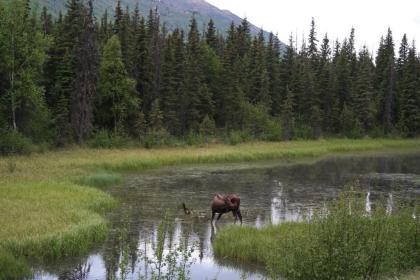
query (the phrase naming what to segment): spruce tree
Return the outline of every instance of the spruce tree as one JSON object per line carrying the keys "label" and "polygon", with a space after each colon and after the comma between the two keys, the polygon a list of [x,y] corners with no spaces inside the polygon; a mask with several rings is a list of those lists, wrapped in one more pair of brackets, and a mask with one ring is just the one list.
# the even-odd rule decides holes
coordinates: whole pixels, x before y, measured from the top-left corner
{"label": "spruce tree", "polygon": [[356,116],[362,126],[362,129],[366,132],[370,130],[374,126],[374,122],[375,110],[373,101],[373,84],[374,66],[371,59],[371,56],[366,46],[365,45],[359,53],[357,69],[355,80],[355,84],[353,89],[352,98],[352,106]]}
{"label": "spruce tree", "polygon": [[401,71],[402,77],[400,87],[401,92],[400,103],[400,126],[403,133],[407,136],[413,137],[420,133],[420,65],[414,42],[412,46],[409,50],[406,63]]}
{"label": "spruce tree", "polygon": [[93,127],[93,101],[96,94],[97,74],[99,59],[97,36],[97,31],[93,16],[93,5],[92,0],[89,0],[88,4],[89,6],[83,9],[83,27],[74,51],[76,61],[74,87],[71,97],[71,121],[76,140],[79,144],[83,144],[85,140],[89,137]]}
{"label": "spruce tree", "polygon": [[210,19],[207,27],[207,31],[205,35],[206,37],[206,42],[210,48],[211,48],[215,51],[217,51],[218,47],[218,42],[217,35],[213,19]]}
{"label": "spruce tree", "polygon": [[198,131],[201,122],[205,115],[213,115],[213,105],[211,93],[204,81],[204,77],[202,67],[202,47],[200,41],[200,36],[198,31],[196,19],[193,17],[191,20],[190,29],[188,37],[186,64],[186,92],[187,96],[186,103],[186,126],[187,130]]}
{"label": "spruce tree", "polygon": [[392,132],[396,116],[396,94],[395,90],[396,86],[396,75],[395,62],[394,45],[391,31],[389,28],[386,38],[381,40],[381,41],[376,60],[376,66],[375,81],[374,85],[379,106],[378,111],[378,118],[385,134]]}
{"label": "spruce tree", "polygon": [[282,105],[281,112],[282,131],[283,137],[282,135],[283,140],[290,140],[293,138],[294,128],[295,130],[294,108],[294,100],[293,93],[288,89],[290,88],[286,87],[286,97]]}
{"label": "spruce tree", "polygon": [[[97,121],[100,126],[104,127],[113,128],[115,134],[124,131],[124,125],[129,113],[131,107],[135,107],[140,101],[136,98],[135,85],[135,81],[129,78],[123,61],[120,42],[118,37],[114,34],[108,41],[104,48],[102,58],[99,69],[99,78],[97,102]],[[111,116],[109,115],[109,111],[111,112]]]}

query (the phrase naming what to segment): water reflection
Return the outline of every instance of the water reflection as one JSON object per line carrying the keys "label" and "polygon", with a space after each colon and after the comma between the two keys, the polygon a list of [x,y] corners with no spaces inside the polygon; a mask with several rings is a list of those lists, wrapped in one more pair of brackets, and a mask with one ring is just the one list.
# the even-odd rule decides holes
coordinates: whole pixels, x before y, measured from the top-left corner
{"label": "water reflection", "polygon": [[[420,155],[405,155],[352,157],[348,156],[325,159],[315,163],[290,165],[273,165],[262,168],[257,164],[239,168],[225,167],[173,168],[130,177],[126,185],[112,189],[111,193],[121,201],[122,206],[116,211],[110,214],[111,230],[104,244],[100,244],[92,255],[86,257],[46,266],[44,263],[35,275],[35,279],[150,279],[157,275],[169,275],[168,279],[178,279],[179,273],[185,273],[192,279],[263,279],[265,271],[261,267],[234,263],[224,259],[215,259],[212,250],[212,242],[217,232],[234,221],[232,215],[224,215],[214,228],[210,223],[210,199],[217,193],[238,193],[241,197],[241,210],[243,214],[244,224],[259,227],[269,224],[277,224],[286,221],[297,221],[313,215],[314,211],[322,210],[327,202],[338,195],[347,183],[358,179],[364,188],[365,209],[368,213],[373,210],[377,201],[383,200],[389,213],[394,211],[396,199],[408,200],[420,196],[420,187],[416,180],[420,174]],[[186,203],[187,207],[193,210],[192,216],[185,216],[181,207],[182,203]],[[163,227],[161,221],[165,215],[169,223]]]}

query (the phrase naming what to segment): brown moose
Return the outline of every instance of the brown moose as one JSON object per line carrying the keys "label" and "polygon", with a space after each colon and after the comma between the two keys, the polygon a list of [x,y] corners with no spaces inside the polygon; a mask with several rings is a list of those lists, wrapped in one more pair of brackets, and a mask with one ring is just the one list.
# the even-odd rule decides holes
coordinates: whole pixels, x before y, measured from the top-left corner
{"label": "brown moose", "polygon": [[211,222],[212,224],[216,213],[218,213],[217,221],[219,220],[224,213],[232,212],[236,222],[238,217],[242,225],[242,216],[240,210],[240,197],[234,194],[223,195],[217,194],[213,199],[211,204],[212,214]]}

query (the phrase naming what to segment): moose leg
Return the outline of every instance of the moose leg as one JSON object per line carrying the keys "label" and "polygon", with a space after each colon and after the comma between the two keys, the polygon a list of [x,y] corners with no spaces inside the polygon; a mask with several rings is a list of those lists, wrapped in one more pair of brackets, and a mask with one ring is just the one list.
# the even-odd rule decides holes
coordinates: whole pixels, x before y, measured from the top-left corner
{"label": "moose leg", "polygon": [[218,218],[217,216],[217,221],[220,219],[223,214],[224,213],[219,213]]}
{"label": "moose leg", "polygon": [[236,213],[239,218],[241,225],[242,223],[242,216],[240,211],[239,208],[236,212]]}
{"label": "moose leg", "polygon": [[212,215],[211,222],[212,224],[215,216],[215,214],[216,212],[212,211]]}
{"label": "moose leg", "polygon": [[235,219],[234,221],[236,225],[236,223],[238,218],[237,211],[232,211],[232,213]]}

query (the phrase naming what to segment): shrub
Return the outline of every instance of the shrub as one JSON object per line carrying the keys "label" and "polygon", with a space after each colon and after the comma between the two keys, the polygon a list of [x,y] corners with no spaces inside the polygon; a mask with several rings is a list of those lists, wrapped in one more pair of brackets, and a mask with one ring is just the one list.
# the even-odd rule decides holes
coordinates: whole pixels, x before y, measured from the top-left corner
{"label": "shrub", "polygon": [[227,142],[231,145],[237,145],[243,142],[243,136],[241,132],[237,131],[230,131],[228,134],[227,138]]}
{"label": "shrub", "polygon": [[143,140],[143,143],[144,147],[149,149],[151,148],[160,147],[168,144],[170,140],[171,137],[169,133],[166,129],[162,128],[158,129],[152,129],[147,132]]}
{"label": "shrub", "polygon": [[121,134],[115,133],[110,133],[106,130],[99,130],[101,131],[97,132],[89,142],[89,146],[92,148],[120,148],[129,147],[132,143],[130,139],[126,136]]}
{"label": "shrub", "polygon": [[0,130],[0,154],[3,155],[25,154],[29,154],[32,149],[32,145],[31,141],[20,133],[16,131],[7,129],[5,130]]}

